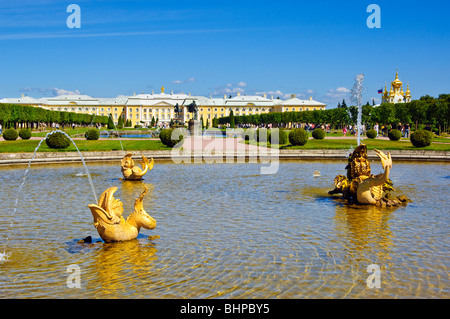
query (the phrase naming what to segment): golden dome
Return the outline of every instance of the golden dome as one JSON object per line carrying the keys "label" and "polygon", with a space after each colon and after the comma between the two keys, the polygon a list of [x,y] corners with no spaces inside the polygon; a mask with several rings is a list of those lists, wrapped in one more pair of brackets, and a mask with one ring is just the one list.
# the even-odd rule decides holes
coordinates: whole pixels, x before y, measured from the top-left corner
{"label": "golden dome", "polygon": [[393,87],[398,88],[401,86],[402,86],[402,82],[399,80],[398,76],[398,72],[396,72],[396,76],[395,80],[391,83]]}

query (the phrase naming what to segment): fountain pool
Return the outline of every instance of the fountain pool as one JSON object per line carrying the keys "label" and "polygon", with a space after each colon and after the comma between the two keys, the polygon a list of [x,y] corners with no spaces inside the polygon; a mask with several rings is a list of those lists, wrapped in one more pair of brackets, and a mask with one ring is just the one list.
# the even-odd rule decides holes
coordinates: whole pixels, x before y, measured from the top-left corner
{"label": "fountain pool", "polygon": [[[344,161],[282,161],[276,175],[260,175],[260,163],[210,164],[174,164],[170,162],[156,162],[155,166],[142,182],[120,181],[121,173],[118,163],[94,163],[88,165],[96,189],[103,190],[112,186],[118,186],[115,196],[123,201],[125,218],[133,209],[134,200],[146,184],[149,190],[144,202],[145,210],[158,221],[155,230],[142,230],[137,240],[117,243],[103,243],[92,223],[92,216],[87,205],[93,203],[89,182],[81,164],[53,165],[31,165],[14,218],[14,227],[10,228],[10,215],[15,205],[14,201],[25,167],[0,167],[0,179],[2,204],[0,208],[0,232],[3,237],[9,236],[8,245],[0,249],[9,259],[0,263],[0,298],[449,298],[449,242],[448,238],[450,178],[448,163],[403,163],[395,161],[391,177],[398,193],[407,194],[414,202],[399,208],[354,207],[327,195],[333,187],[333,178],[340,173],[345,174]],[[381,288],[368,288],[366,281],[369,275],[366,268],[373,263],[380,266]],[[70,288],[66,284],[71,264],[80,268],[80,288]],[[93,236],[93,244],[78,244],[79,239]],[[378,173],[381,165],[374,165],[374,173]],[[320,176],[312,177],[315,170],[320,170]]]}

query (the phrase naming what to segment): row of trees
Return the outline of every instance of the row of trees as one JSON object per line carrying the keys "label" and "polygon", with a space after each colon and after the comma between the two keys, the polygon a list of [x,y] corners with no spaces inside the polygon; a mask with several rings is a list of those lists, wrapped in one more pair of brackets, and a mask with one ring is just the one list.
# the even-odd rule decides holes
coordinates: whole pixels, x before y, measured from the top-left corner
{"label": "row of trees", "polygon": [[[427,95],[417,100],[412,101],[408,103],[383,103],[378,106],[373,106],[368,103],[362,107],[362,122],[373,126],[375,123],[396,125],[398,123],[414,125],[417,129],[419,125],[425,125],[430,124],[430,126],[440,131],[449,132],[450,110],[450,94],[441,94],[438,98],[434,98]],[[233,116],[223,117],[218,119],[218,124],[229,124],[232,126],[242,124],[276,124],[280,126],[284,126],[290,123],[302,123],[329,124],[334,128],[339,129],[346,125],[357,123],[358,109],[356,106],[340,106],[339,108],[329,109],[322,111],[317,110],[313,111],[293,112],[279,112],[250,115]]]}
{"label": "row of trees", "polygon": [[97,124],[106,125],[108,122],[108,116],[100,116],[62,111],[47,110],[39,107],[11,104],[0,104],[0,123],[5,128],[17,128],[18,124],[22,124],[22,127],[31,128],[37,128],[41,122],[41,124],[45,123],[49,127],[53,122],[63,126],[74,123],[78,125],[84,125]]}

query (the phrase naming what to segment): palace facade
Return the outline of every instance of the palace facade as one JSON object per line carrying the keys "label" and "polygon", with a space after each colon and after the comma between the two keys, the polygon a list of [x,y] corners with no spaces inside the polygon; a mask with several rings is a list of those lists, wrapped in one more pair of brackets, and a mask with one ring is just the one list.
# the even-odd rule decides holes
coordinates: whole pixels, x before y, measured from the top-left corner
{"label": "palace facade", "polygon": [[235,116],[267,113],[274,112],[298,112],[312,110],[325,110],[327,105],[311,99],[305,100],[299,99],[293,94],[289,99],[283,100],[272,96],[268,98],[266,94],[261,96],[255,95],[242,95],[238,93],[235,97],[225,95],[221,98],[207,97],[181,93],[166,93],[163,86],[160,93],[144,94],[129,96],[119,96],[115,98],[95,98],[85,95],[64,95],[53,97],[37,99],[23,95],[19,98],[7,98],[0,100],[0,103],[4,103],[28,105],[47,109],[105,116],[111,114],[116,125],[120,116],[125,120],[131,120],[132,125],[150,125],[152,118],[158,119],[158,123],[169,123],[172,119],[176,119],[178,115],[174,112],[174,108],[177,104],[182,108],[178,118],[184,122],[192,118],[192,113],[188,113],[187,106],[193,102],[197,105],[199,112],[199,119],[203,118],[204,124],[211,126],[213,119],[228,116],[232,110]]}

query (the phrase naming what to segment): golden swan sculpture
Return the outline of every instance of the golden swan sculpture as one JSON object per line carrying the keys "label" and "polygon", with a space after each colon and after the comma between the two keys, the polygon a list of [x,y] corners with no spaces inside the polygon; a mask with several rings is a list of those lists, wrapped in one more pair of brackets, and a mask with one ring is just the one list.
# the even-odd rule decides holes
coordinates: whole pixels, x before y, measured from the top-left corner
{"label": "golden swan sculpture", "polygon": [[92,204],[88,205],[93,216],[95,226],[101,238],[106,242],[113,242],[130,240],[137,238],[141,227],[148,229],[154,229],[156,226],[156,221],[143,209],[143,199],[148,190],[147,186],[145,185],[145,189],[135,201],[134,210],[128,217],[126,221],[123,217],[123,204],[120,200],[113,197],[114,192],[117,190],[117,187],[110,187],[102,193],[98,201],[98,204]]}
{"label": "golden swan sculpture", "polygon": [[391,198],[389,191],[394,190],[392,181],[389,179],[390,171],[392,167],[392,160],[389,152],[387,156],[381,151],[375,149],[376,154],[380,157],[384,172],[377,175],[371,174],[371,169],[367,154],[367,148],[365,144],[360,144],[349,157],[348,164],[346,167],[347,172],[347,176],[341,175],[336,176],[334,180],[335,188],[329,194],[341,193],[345,199],[362,205],[391,206],[398,206],[409,201],[406,196],[402,195],[395,198]]}
{"label": "golden swan sculpture", "polygon": [[154,162],[153,157],[150,162],[145,156],[142,156],[141,164],[142,168],[136,167],[132,158],[132,153],[127,153],[121,161],[121,169],[123,176],[125,180],[132,180],[134,181],[141,180],[145,174],[153,168]]}

